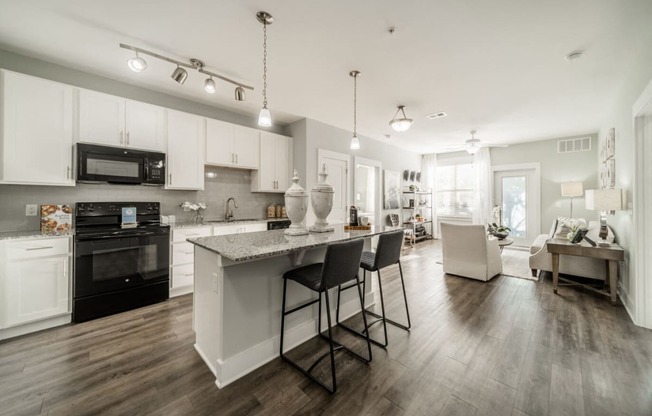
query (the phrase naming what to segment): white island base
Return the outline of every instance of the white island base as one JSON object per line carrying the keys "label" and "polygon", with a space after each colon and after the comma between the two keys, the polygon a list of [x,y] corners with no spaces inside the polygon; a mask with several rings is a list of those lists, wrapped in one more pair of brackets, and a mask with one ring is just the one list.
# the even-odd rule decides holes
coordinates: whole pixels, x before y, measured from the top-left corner
{"label": "white island base", "polygon": [[[216,384],[220,389],[279,356],[280,326],[283,282],[282,275],[299,262],[304,265],[323,261],[326,250],[325,246],[250,260],[235,262],[211,250],[195,245],[195,259],[193,327],[196,333],[195,349],[216,377]],[[317,303],[311,307],[286,317],[284,348],[286,351],[317,335]],[[317,294],[293,282],[288,282],[287,306],[288,310],[308,300],[317,298]],[[356,290],[348,290],[342,294],[340,317],[345,319],[359,312],[360,306]],[[367,284],[368,306],[373,298],[371,284]],[[336,305],[337,291],[330,291],[332,308]],[[370,236],[365,241],[364,250],[371,250],[371,240]],[[327,326],[325,312],[322,308],[322,325]],[[333,324],[335,316],[333,308],[332,312]]]}

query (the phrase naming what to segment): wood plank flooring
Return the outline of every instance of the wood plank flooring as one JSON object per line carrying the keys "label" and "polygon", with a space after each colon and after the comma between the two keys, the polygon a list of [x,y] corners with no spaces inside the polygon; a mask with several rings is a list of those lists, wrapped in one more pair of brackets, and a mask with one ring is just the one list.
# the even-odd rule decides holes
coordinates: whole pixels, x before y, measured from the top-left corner
{"label": "wood plank flooring", "polygon": [[[194,350],[194,334],[191,328],[192,296],[185,296],[134,311],[82,324],[64,326],[0,343],[0,415],[296,415],[331,414],[344,415],[652,415],[652,331],[634,326],[622,307],[613,307],[603,298],[571,287],[561,287],[558,295],[553,295],[549,278],[540,283],[502,276],[485,283],[443,274],[441,265],[434,263],[441,253],[439,241],[428,241],[404,252],[403,265],[413,325],[410,333],[389,326],[390,346],[385,350],[374,347],[372,364],[366,365],[341,352],[337,357],[338,393],[331,396],[278,358],[220,391],[214,384],[214,378]],[[391,268],[383,274],[388,314],[397,320],[404,320],[397,268]],[[294,358],[307,361],[326,349],[322,340],[314,339],[290,352]],[[360,341],[341,331],[335,333],[345,342],[362,349]],[[315,370],[326,378],[329,374],[328,359]]]}

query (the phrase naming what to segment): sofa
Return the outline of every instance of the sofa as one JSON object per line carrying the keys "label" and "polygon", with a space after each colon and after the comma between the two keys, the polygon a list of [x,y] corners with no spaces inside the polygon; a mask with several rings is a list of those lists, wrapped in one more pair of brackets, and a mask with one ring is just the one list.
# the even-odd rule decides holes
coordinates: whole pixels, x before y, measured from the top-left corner
{"label": "sofa", "polygon": [[444,273],[466,277],[486,282],[502,272],[502,261],[497,239],[487,239],[485,225],[467,225],[442,222],[440,225],[441,229],[442,249],[442,261]]}
{"label": "sofa", "polygon": [[[529,267],[532,271],[532,276],[537,276],[537,271],[545,271],[552,272],[552,261],[551,256],[548,252],[546,246],[547,240],[551,238],[566,238],[563,222],[564,218],[560,218],[554,221],[549,233],[539,235],[534,241],[530,247]],[[605,281],[606,275],[606,269],[604,260],[584,257],[560,255],[559,273],[564,274]],[[599,221],[589,221],[588,227],[587,237],[596,242],[600,241],[598,234],[599,234],[600,225]],[[609,227],[607,241],[614,242],[614,236],[613,232]],[[587,241],[583,241],[579,244],[586,245],[590,245]]]}

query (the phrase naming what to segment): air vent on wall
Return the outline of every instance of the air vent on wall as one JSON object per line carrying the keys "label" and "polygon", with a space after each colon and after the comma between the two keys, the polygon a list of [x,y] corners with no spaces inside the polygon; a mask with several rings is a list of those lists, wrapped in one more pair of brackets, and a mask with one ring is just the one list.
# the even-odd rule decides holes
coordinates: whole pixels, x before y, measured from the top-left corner
{"label": "air vent on wall", "polygon": [[581,137],[583,138],[570,139],[558,140],[558,153],[582,152],[591,150],[591,137]]}
{"label": "air vent on wall", "polygon": [[444,112],[436,112],[438,113],[433,113],[426,116],[429,119],[434,119],[438,118],[445,117],[448,115]]}

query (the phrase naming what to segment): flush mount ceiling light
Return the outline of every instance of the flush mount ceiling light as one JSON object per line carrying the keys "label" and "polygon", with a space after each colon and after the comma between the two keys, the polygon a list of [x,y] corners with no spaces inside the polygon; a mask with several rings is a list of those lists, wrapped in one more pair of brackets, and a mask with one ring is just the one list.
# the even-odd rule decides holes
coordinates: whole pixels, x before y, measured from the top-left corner
{"label": "flush mount ceiling light", "polygon": [[[408,130],[412,124],[413,120],[407,117],[404,110],[405,106],[403,105],[399,105],[397,110],[393,118],[389,123],[393,130],[397,132],[404,132]],[[399,117],[399,112],[402,113],[402,117]]]}
{"label": "flush mount ceiling light", "polygon": [[357,136],[357,78],[361,73],[356,70],[352,70],[349,74],[354,80],[353,108],[353,135],[350,142],[350,150],[356,150],[360,149],[360,142]]}
{"label": "flush mount ceiling light", "polygon": [[128,63],[129,68],[133,71],[138,73],[143,71],[147,68],[147,64],[145,60],[143,58],[139,57],[137,50],[136,52],[136,56],[131,58],[127,61]]}
{"label": "flush mount ceiling light", "polygon": [[256,15],[258,21],[263,24],[263,106],[260,111],[258,121],[258,125],[264,127],[270,127],[272,124],[271,115],[267,107],[267,47],[267,26],[273,23],[273,17],[268,13],[260,10]]}
{"label": "flush mount ceiling light", "polygon": [[141,72],[148,68],[145,60],[139,56],[139,53],[147,55],[177,65],[171,77],[179,84],[183,84],[188,77],[188,73],[184,68],[193,69],[202,74],[210,76],[204,83],[204,88],[207,93],[215,94],[216,88],[214,78],[216,78],[236,86],[235,95],[237,101],[244,101],[245,98],[244,89],[254,90],[254,88],[231,79],[211,71],[204,69],[205,65],[203,61],[194,58],[186,62],[170,58],[163,55],[130,45],[120,44],[119,46],[124,49],[130,50],[135,52],[136,56],[128,60],[128,65],[131,70],[135,72]]}

